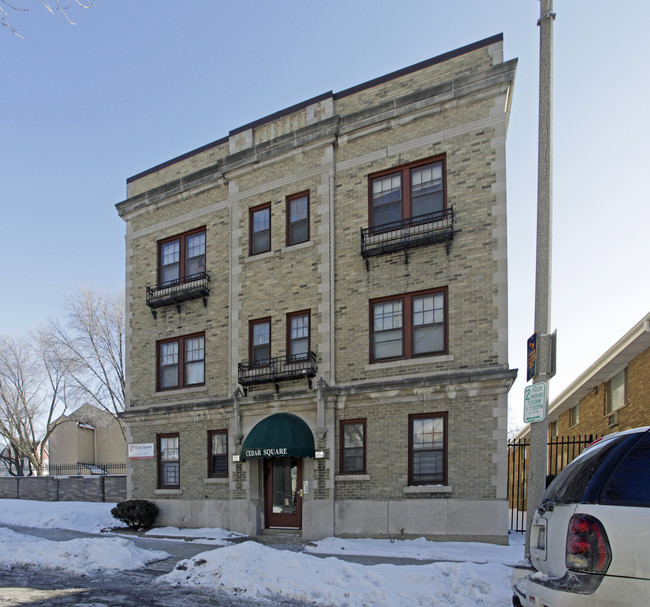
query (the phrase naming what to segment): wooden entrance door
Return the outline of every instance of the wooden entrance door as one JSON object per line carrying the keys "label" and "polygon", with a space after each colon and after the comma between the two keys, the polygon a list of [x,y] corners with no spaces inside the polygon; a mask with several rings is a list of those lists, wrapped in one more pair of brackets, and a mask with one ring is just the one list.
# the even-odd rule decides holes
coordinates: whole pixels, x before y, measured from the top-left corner
{"label": "wooden entrance door", "polygon": [[267,528],[285,528],[300,529],[302,521],[302,458],[273,458],[264,460],[265,472],[265,519]]}

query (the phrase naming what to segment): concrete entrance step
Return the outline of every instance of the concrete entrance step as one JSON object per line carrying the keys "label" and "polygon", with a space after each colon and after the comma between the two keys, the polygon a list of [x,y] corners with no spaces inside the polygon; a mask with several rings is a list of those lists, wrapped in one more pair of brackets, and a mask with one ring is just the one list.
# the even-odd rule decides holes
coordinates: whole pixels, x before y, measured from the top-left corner
{"label": "concrete entrance step", "polygon": [[255,536],[241,539],[252,539],[261,544],[272,546],[279,549],[285,549],[295,551],[302,551],[306,542],[302,538],[302,531],[295,529],[275,529],[265,529]]}

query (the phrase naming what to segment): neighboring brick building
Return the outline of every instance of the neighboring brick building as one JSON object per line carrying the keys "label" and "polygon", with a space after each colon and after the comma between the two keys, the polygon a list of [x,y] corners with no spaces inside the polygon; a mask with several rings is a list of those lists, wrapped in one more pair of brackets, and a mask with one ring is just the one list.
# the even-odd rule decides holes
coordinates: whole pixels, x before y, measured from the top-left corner
{"label": "neighboring brick building", "polygon": [[[589,436],[599,436],[650,424],[650,314],[648,314],[601,356],[549,404],[549,441],[557,437]],[[525,426],[516,436],[522,438],[528,436],[529,426]]]}
{"label": "neighboring brick building", "polygon": [[129,461],[129,496],[157,501],[160,525],[219,526],[254,535],[270,528],[300,529],[304,538],[339,536],[405,536],[507,542],[506,462],[507,394],[517,373],[508,366],[505,143],[516,60],[503,61],[503,36],[496,36],[335,94],[327,93],[234,130],[228,136],[128,179],[127,199],[116,206],[126,225],[127,309],[127,442],[146,455]]}
{"label": "neighboring brick building", "polygon": [[[548,455],[547,470],[550,475],[556,474],[578,455],[594,439],[610,433],[650,425],[650,313],[642,319],[568,386],[550,403],[548,417]],[[528,471],[528,444],[530,425],[525,425],[513,438],[509,447],[509,497],[511,509],[522,512],[526,510],[526,483]]]}

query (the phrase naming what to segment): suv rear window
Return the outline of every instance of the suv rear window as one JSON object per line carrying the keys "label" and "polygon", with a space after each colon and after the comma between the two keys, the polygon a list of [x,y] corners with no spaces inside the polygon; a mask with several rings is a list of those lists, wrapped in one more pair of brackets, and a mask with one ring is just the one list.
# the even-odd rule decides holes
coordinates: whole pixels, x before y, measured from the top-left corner
{"label": "suv rear window", "polygon": [[604,440],[590,448],[559,473],[546,490],[542,498],[542,503],[564,504],[569,503],[580,503],[592,478],[602,464],[612,452],[626,437],[619,436],[609,440]]}
{"label": "suv rear window", "polygon": [[650,507],[650,433],[646,432],[615,468],[606,483],[600,500],[600,504],[609,505]]}

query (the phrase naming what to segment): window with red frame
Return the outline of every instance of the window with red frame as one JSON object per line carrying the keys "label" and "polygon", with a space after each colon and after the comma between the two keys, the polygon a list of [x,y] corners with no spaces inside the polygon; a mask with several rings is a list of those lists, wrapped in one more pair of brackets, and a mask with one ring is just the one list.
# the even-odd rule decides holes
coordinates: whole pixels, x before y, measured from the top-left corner
{"label": "window with red frame", "polygon": [[197,334],[157,342],[158,361],[157,386],[159,390],[174,389],[205,384],[205,338],[203,334]]}
{"label": "window with red frame", "polygon": [[409,485],[447,484],[447,413],[434,413],[430,414],[418,414],[409,416]]}
{"label": "window with red frame", "polygon": [[371,352],[371,361],[375,361],[414,357],[426,355],[447,353],[447,288],[376,299],[370,302]]}
{"label": "window with red frame", "polygon": [[208,476],[216,478],[228,476],[228,435],[227,430],[214,430],[208,432]]}
{"label": "window with red frame", "polygon": [[439,214],[446,208],[445,181],[445,156],[420,161],[378,173],[369,176],[370,225],[376,227],[410,218],[424,217],[434,214]]}
{"label": "window with red frame", "polygon": [[249,253],[251,256],[270,251],[271,247],[271,205],[269,203],[250,209],[250,232]]}
{"label": "window with red frame", "polygon": [[303,360],[308,358],[310,351],[310,311],[303,311],[294,313],[287,314],[287,354],[290,360]]}
{"label": "window with red frame", "polygon": [[157,435],[158,475],[158,488],[178,488],[180,485],[180,476],[179,433],[163,434]]}
{"label": "window with red frame", "polygon": [[249,327],[249,358],[250,362],[259,365],[267,364],[271,357],[271,322],[270,318],[251,321]]}
{"label": "window with red frame", "polygon": [[287,198],[286,215],[287,213],[287,237],[286,244],[289,246],[308,241],[309,239],[309,192],[294,195]]}
{"label": "window with red frame", "polygon": [[169,286],[188,278],[206,272],[206,233],[205,228],[201,228],[169,239],[162,240],[158,244],[158,269],[160,286]]}
{"label": "window with red frame", "polygon": [[354,420],[342,420],[340,423],[340,472],[343,474],[361,474],[366,472],[366,419],[356,419]]}

